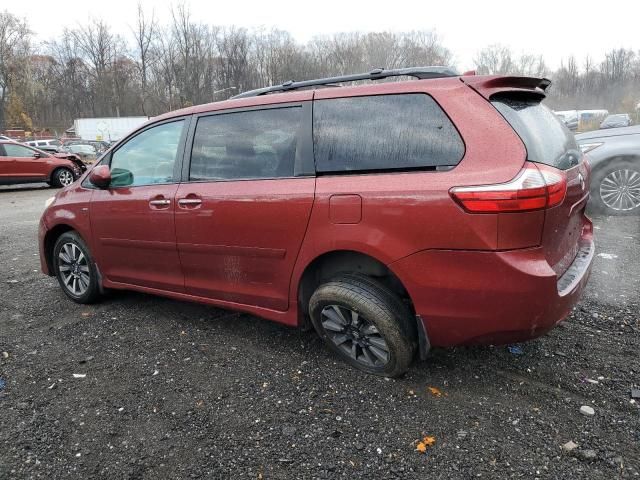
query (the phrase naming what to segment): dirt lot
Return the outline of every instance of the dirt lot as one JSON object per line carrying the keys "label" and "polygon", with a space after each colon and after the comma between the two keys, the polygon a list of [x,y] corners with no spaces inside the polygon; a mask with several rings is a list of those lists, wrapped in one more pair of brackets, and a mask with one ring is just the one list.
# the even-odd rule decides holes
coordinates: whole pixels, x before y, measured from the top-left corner
{"label": "dirt lot", "polygon": [[[599,254],[587,294],[567,322],[540,340],[522,345],[522,355],[513,354],[505,347],[463,348],[433,351],[427,361],[417,363],[402,380],[389,380],[363,375],[335,360],[311,332],[303,333],[246,315],[133,293],[119,293],[94,306],[73,305],[63,294],[55,280],[39,273],[36,238],[37,224],[49,188],[0,188],[0,378],[0,478],[405,478],[634,478],[640,476],[640,399],[633,404],[630,389],[640,387],[640,218],[595,218]],[[424,454],[417,452],[415,442],[427,435],[435,437],[435,444]],[[595,416],[581,415],[580,406],[592,406]],[[561,446],[571,441],[579,446],[567,454]],[[433,395],[427,387],[437,387],[443,395]]]}

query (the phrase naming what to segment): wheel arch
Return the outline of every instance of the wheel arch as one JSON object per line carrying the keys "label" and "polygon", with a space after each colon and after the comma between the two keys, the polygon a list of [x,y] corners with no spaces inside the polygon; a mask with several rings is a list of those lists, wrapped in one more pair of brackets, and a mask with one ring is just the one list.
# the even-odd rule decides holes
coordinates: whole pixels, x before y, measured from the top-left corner
{"label": "wheel arch", "polygon": [[56,225],[48,230],[44,238],[44,252],[48,270],[50,275],[54,275],[53,262],[53,249],[58,238],[63,234],[70,231],[74,231],[81,235],[75,228],[68,224],[62,223]]}
{"label": "wheel arch", "polygon": [[386,265],[372,255],[353,250],[333,250],[322,253],[311,260],[304,269],[297,284],[297,297],[301,322],[307,317],[309,300],[316,288],[321,284],[341,273],[358,273],[374,277],[399,296],[407,305],[412,313],[414,313],[413,303],[407,290],[399,277]]}
{"label": "wheel arch", "polygon": [[592,166],[592,175],[594,176],[600,173],[613,165],[613,164],[618,163],[626,162],[633,163],[635,162],[640,169],[640,155],[634,154],[625,154],[615,153],[615,154],[608,155],[606,159],[600,160]]}

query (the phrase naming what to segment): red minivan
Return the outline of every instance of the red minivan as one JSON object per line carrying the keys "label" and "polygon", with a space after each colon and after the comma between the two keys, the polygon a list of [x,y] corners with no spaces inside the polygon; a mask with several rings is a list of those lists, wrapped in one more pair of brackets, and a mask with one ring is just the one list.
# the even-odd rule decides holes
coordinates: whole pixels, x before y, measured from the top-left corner
{"label": "red minivan", "polygon": [[[292,326],[313,326],[331,350],[348,363],[366,372],[388,376],[402,375],[417,354],[424,358],[431,346],[517,342],[543,335],[568,315],[587,283],[594,252],[592,223],[584,214],[589,194],[589,168],[569,131],[542,103],[549,80],[519,77],[459,75],[443,66],[389,70],[285,84],[244,93],[228,101],[186,108],[157,117],[115,145],[83,179],[57,193],[39,222],[42,271],[57,277],[64,292],[76,303],[94,302],[104,289],[128,289],[240,310]],[[378,81],[407,76],[416,78],[409,81]]]}

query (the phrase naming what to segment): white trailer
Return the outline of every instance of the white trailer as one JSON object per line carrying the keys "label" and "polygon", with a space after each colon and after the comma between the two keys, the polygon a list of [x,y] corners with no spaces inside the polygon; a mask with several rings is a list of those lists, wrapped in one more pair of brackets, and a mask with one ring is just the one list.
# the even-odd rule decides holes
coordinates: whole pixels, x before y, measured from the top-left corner
{"label": "white trailer", "polygon": [[116,117],[94,118],[84,118],[74,120],[74,125],[75,135],[83,140],[94,141],[117,141],[142,124],[148,121],[150,117],[142,116],[136,117]]}

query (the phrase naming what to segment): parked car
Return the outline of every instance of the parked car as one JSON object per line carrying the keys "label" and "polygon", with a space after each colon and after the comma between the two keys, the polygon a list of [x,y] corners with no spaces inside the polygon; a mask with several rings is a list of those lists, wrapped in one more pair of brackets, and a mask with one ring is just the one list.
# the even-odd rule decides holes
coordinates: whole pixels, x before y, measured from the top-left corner
{"label": "parked car", "polygon": [[95,147],[87,143],[78,144],[74,143],[72,144],[65,144],[65,149],[77,155],[84,161],[90,162],[96,159],[97,153]]}
{"label": "parked car", "polygon": [[64,145],[68,147],[68,146],[73,145],[90,145],[94,147],[95,151],[99,154],[103,153],[110,147],[110,143],[106,141],[96,141],[74,140],[68,140],[70,141],[65,141]]}
{"label": "parked car", "polygon": [[632,125],[632,120],[630,114],[614,114],[606,117],[604,121],[600,125],[600,129],[613,128],[626,127]]}
{"label": "parked car", "polygon": [[0,141],[9,141],[13,142],[15,141],[11,138],[3,135],[0,135]]}
{"label": "parked car", "polygon": [[58,147],[62,146],[62,142],[57,139],[41,139],[37,140],[33,140],[22,142],[26,145],[40,149],[44,147],[49,147],[53,146]]}
{"label": "parked car", "polygon": [[[549,80],[517,77],[460,76],[443,66],[392,70],[286,84],[248,92],[224,102],[191,107],[157,117],[124,138],[81,180],[56,195],[42,215],[39,233],[42,272],[56,276],[64,293],[76,303],[96,302],[102,289],[128,289],[240,310],[293,326],[313,325],[329,349],[349,364],[371,374],[398,376],[408,368],[417,351],[423,359],[430,346],[517,342],[543,335],[567,316],[585,288],[593,257],[592,224],[584,213],[588,196],[589,172],[572,134],[542,103]],[[342,82],[383,79],[397,76],[414,76],[416,81],[371,83],[357,86],[312,89]]]}
{"label": "parked car", "polygon": [[577,110],[570,110],[568,111],[558,111],[554,112],[567,127],[570,131],[577,131],[579,124],[579,116]]}
{"label": "parked car", "polygon": [[86,166],[76,155],[63,153],[51,154],[38,149],[10,141],[0,140],[0,184],[18,184],[40,182],[46,182],[50,185],[56,187],[68,186],[86,170]]}
{"label": "parked car", "polygon": [[582,150],[587,156],[592,169],[593,180],[591,186],[592,205],[597,210],[611,215],[640,214],[640,125],[620,128],[593,131],[576,135],[576,139]]}

